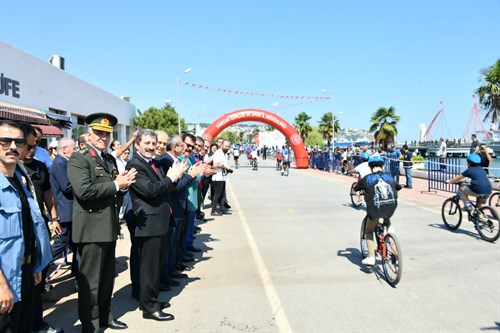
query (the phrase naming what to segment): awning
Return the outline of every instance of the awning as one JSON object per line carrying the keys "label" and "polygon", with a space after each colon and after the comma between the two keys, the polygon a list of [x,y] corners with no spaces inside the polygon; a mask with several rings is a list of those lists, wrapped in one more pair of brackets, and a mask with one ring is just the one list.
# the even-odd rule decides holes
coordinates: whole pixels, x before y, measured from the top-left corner
{"label": "awning", "polygon": [[57,113],[45,112],[46,116],[51,119],[59,121],[67,122],[72,123],[71,118],[71,117],[66,116],[58,114]]}
{"label": "awning", "polygon": [[35,109],[8,103],[0,102],[0,118],[29,122],[29,123],[50,125],[50,123],[45,114],[41,111]]}
{"label": "awning", "polygon": [[42,130],[42,136],[45,137],[51,137],[58,136],[62,137],[63,135],[62,131],[58,127],[50,125],[35,125],[38,127]]}

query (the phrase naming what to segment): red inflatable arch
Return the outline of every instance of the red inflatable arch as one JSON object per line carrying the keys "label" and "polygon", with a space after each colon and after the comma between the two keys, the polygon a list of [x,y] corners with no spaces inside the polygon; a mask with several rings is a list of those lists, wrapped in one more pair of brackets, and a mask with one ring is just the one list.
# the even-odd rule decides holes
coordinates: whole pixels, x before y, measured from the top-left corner
{"label": "red inflatable arch", "polygon": [[224,115],[215,121],[207,128],[202,137],[208,141],[212,142],[216,136],[226,128],[237,123],[248,121],[252,121],[261,122],[269,125],[280,131],[285,136],[292,147],[295,156],[297,168],[308,168],[308,155],[302,140],[294,127],[290,125],[287,121],[275,114],[264,110],[254,109],[241,109]]}

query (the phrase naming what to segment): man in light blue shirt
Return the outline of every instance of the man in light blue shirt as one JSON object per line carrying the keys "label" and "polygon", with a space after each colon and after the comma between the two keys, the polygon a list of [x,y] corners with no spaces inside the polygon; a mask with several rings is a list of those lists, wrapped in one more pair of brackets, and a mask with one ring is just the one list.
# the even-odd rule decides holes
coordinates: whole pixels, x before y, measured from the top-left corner
{"label": "man in light blue shirt", "polygon": [[49,237],[42,215],[32,195],[23,184],[20,174],[16,172],[16,165],[27,145],[21,124],[15,121],[7,120],[0,120],[0,190],[2,194],[0,198],[0,213],[2,221],[0,225],[0,332],[31,332],[34,315],[34,285],[40,283],[42,278],[41,272],[49,263],[52,259]]}
{"label": "man in light blue shirt", "polygon": [[47,167],[49,171],[50,171],[52,164],[52,160],[51,160],[49,152],[44,148],[40,146],[42,135],[42,131],[39,127],[35,126],[33,126],[36,132],[37,136],[36,138],[37,146],[35,147],[35,151],[34,158],[44,163]]}

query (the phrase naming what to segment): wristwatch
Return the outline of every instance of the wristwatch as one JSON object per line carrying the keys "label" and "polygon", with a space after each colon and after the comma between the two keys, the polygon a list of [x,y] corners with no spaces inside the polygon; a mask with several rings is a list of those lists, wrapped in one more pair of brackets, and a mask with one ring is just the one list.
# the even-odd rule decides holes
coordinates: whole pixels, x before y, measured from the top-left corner
{"label": "wristwatch", "polygon": [[60,222],[60,218],[58,217],[53,217],[51,222]]}

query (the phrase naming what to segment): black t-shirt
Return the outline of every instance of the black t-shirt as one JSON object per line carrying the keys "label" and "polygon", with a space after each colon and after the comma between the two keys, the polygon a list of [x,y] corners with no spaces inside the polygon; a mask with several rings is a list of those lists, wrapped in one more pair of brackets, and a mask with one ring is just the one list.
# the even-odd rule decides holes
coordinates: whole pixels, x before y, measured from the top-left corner
{"label": "black t-shirt", "polygon": [[[22,213],[22,225],[24,241],[25,248],[24,251],[24,257],[37,252],[34,251],[35,243],[33,225],[32,217],[31,216],[29,203],[26,196],[21,184],[16,176],[12,177],[6,177],[12,186],[15,188],[19,195],[21,203]],[[34,262],[34,260],[31,261]]]}
{"label": "black t-shirt", "polygon": [[43,213],[45,211],[44,206],[43,193],[46,191],[51,189],[49,172],[47,166],[42,162],[34,159],[29,163],[25,163],[23,164],[25,167],[31,180],[32,180],[35,190],[38,204],[41,212]]}
{"label": "black t-shirt", "polygon": [[396,210],[397,204],[397,190],[401,189],[401,185],[397,184],[391,175],[380,172],[377,172],[366,175],[354,189],[357,191],[364,190],[365,194],[365,199],[367,206],[367,213],[370,219],[386,218],[390,218]]}

